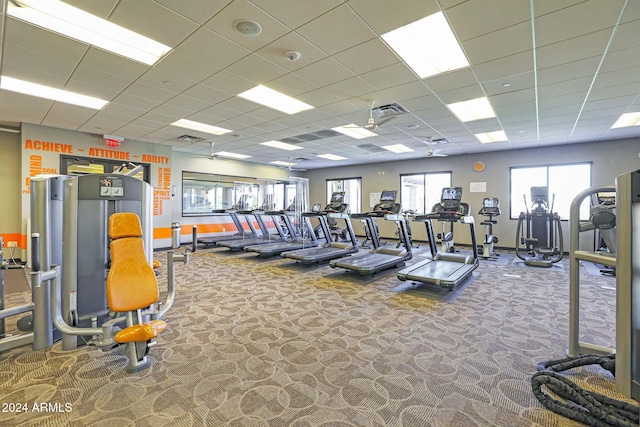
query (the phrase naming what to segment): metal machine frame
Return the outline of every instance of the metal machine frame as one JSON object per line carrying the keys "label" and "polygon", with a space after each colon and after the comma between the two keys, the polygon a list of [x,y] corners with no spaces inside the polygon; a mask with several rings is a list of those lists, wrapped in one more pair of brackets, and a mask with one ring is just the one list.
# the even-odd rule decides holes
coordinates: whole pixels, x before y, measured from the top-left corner
{"label": "metal machine frame", "polygon": [[[578,194],[571,204],[570,217],[570,295],[569,324],[569,356],[575,357],[584,354],[592,354],[607,355],[615,352],[615,381],[617,390],[625,396],[640,400],[640,210],[640,169],[617,176],[615,187],[606,186],[590,188]],[[580,341],[580,260],[616,266],[616,348],[614,349]],[[580,233],[584,227],[580,222],[580,206],[583,200],[593,194],[600,192],[608,192],[616,190],[616,224],[617,250],[615,255],[580,250]]]}

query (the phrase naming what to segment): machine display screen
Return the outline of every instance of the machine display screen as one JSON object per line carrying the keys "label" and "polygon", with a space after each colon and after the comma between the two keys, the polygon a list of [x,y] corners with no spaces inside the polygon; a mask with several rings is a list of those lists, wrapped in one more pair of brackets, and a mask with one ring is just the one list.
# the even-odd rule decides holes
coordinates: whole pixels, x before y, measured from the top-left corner
{"label": "machine display screen", "polygon": [[335,192],[332,194],[331,201],[332,202],[342,202],[344,198],[345,193],[343,192]]}
{"label": "machine display screen", "polygon": [[396,198],[396,191],[392,191],[387,190],[383,191],[380,198],[380,202],[395,202]]}
{"label": "machine display screen", "polygon": [[535,201],[536,200],[548,200],[548,187],[531,187],[531,199]]}
{"label": "machine display screen", "polygon": [[498,199],[496,198],[485,198],[484,201],[484,207],[487,208],[493,208],[498,207],[499,203]]}
{"label": "machine display screen", "polygon": [[444,188],[442,192],[442,197],[440,198],[444,201],[445,200],[455,200],[460,201],[461,199],[462,191],[460,187],[453,187],[449,188]]}

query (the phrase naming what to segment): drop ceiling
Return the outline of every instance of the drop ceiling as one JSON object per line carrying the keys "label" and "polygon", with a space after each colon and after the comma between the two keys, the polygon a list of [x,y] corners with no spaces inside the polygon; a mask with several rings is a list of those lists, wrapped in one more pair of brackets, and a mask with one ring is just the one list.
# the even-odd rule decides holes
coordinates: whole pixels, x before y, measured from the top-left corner
{"label": "drop ceiling", "polygon": [[[330,0],[302,2],[298,0],[104,0],[97,2],[69,0],[70,4],[174,48],[152,67],[118,56],[3,15],[1,71],[4,75],[109,100],[109,105],[98,111],[0,90],[0,123],[12,125],[25,122],[95,134],[116,134],[132,140],[164,145],[183,152],[209,154],[211,140],[217,150],[252,155],[248,161],[265,163],[303,157],[300,166],[308,169],[428,157],[427,138],[446,138],[449,142],[438,147],[442,153],[453,155],[639,137],[640,126],[610,129],[621,114],[640,110],[640,2],[628,0],[565,0],[543,1],[483,0]],[[443,12],[472,66],[421,80],[381,39],[382,34],[439,11]],[[265,146],[259,143],[316,133],[347,124],[367,125],[372,101],[378,106],[395,103],[409,110],[376,128],[378,136],[359,140],[343,135],[298,142],[300,149],[289,152]],[[259,83],[312,105],[314,109],[288,115],[235,96]],[[482,97],[487,95],[498,117],[462,123],[447,109],[446,104]],[[230,129],[231,133],[215,136],[169,125],[182,118]],[[234,23],[241,18],[259,23],[263,30],[257,37],[247,37],[234,30]],[[510,141],[482,144],[473,134],[503,130]],[[402,143],[415,151],[398,155],[377,147]],[[316,156],[331,153],[348,159],[333,162]],[[300,59],[291,62],[285,53],[299,51]],[[203,140],[195,143],[179,137],[187,134]]]}

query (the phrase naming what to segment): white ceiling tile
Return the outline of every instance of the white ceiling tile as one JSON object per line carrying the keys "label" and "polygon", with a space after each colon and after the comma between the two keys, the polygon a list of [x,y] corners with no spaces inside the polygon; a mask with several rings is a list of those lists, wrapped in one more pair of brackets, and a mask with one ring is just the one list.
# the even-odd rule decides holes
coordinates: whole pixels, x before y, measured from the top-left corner
{"label": "white ceiling tile", "polygon": [[186,103],[190,103],[193,98],[194,102],[194,110],[199,111],[212,105],[214,105],[221,101],[235,96],[204,84],[199,84],[185,91],[180,95],[167,101],[169,103],[176,102],[180,103],[180,97],[182,96],[187,98],[183,101]]}
{"label": "white ceiling tile", "polygon": [[171,0],[155,0],[156,2],[173,11],[187,18],[200,24],[205,23],[228,4],[233,0],[183,0],[179,1]]}
{"label": "white ceiling tile", "polygon": [[233,96],[243,92],[256,86],[255,82],[243,78],[237,75],[224,70],[219,72],[201,82],[204,85]]}
{"label": "white ceiling tile", "polygon": [[86,52],[89,47],[88,44],[71,39],[7,16],[5,30],[13,36],[7,42],[41,52],[45,54],[72,61],[78,61]]}
{"label": "white ceiling tile", "polygon": [[178,75],[184,79],[197,82],[201,81],[220,71],[220,68],[201,60],[198,58],[178,50],[172,50],[154,65],[154,70],[159,70]]}
{"label": "white ceiling tile", "polygon": [[359,77],[353,77],[328,86],[324,88],[342,98],[348,98],[361,96],[363,94],[370,93],[376,90],[376,89]]}
{"label": "white ceiling tile", "polygon": [[354,73],[362,73],[382,68],[400,62],[396,54],[379,38],[374,38],[363,43],[338,53],[333,56],[333,57]]}
{"label": "white ceiling tile", "polygon": [[542,46],[537,48],[537,64],[539,69],[550,67],[591,57],[600,57],[604,51],[610,36],[611,30],[602,30],[571,39],[561,41],[550,45]]}
{"label": "white ceiling tile", "polygon": [[257,54],[254,54],[243,58],[226,68],[226,71],[230,72],[242,78],[253,82],[256,84],[264,84],[290,72],[286,69]]}
{"label": "white ceiling tile", "polygon": [[404,63],[397,63],[392,65],[372,71],[360,74],[360,77],[377,89],[381,90],[403,84],[412,82],[416,80],[416,76]]}
{"label": "white ceiling tile", "polygon": [[251,2],[269,13],[273,17],[288,26],[289,28],[294,29],[316,18],[339,5],[342,4],[342,0],[325,0],[318,2],[306,2],[303,8],[298,0],[279,0],[275,2],[272,0],[251,0]]}
{"label": "white ceiling tile", "polygon": [[134,61],[125,58],[91,46],[82,59],[80,65],[85,66],[89,68],[96,69],[115,74],[121,78],[135,80],[150,68],[147,65]]}
{"label": "white ceiling tile", "polygon": [[474,65],[481,64],[485,62],[528,51],[532,49],[533,44],[531,36],[531,27],[529,22],[522,22],[484,35],[467,40],[462,42],[462,46],[471,64]]}
{"label": "white ceiling tile", "polygon": [[478,81],[472,69],[467,67],[463,69],[457,70],[431,77],[424,79],[424,83],[432,90],[436,93],[444,92],[466,86],[476,85]]}
{"label": "white ceiling tile", "polygon": [[177,47],[178,50],[220,68],[224,68],[251,53],[251,51],[221,36],[206,28],[200,28],[187,39]]}
{"label": "white ceiling tile", "polygon": [[348,49],[376,37],[375,33],[371,31],[351,9],[345,5],[341,5],[312,21],[296,29],[297,33],[327,53],[332,54]]}
{"label": "white ceiling tile", "polygon": [[294,73],[291,73],[271,81],[265,86],[278,91],[287,95],[308,103],[311,105],[316,106],[311,102],[313,99],[306,101],[309,97],[304,95],[317,88],[317,86],[305,79]]}
{"label": "white ceiling tile", "polygon": [[533,50],[529,50],[497,59],[476,64],[472,68],[480,82],[494,81],[500,79],[505,79],[509,76],[513,76],[533,72]]}
{"label": "white ceiling tile", "polygon": [[161,91],[163,92],[167,92],[167,96],[172,97],[196,85],[195,81],[186,79],[179,75],[158,69],[152,68],[137,80],[132,86],[138,83],[143,84]]}
{"label": "white ceiling tile", "polygon": [[[4,64],[10,64],[14,68],[31,69],[39,73],[53,75],[66,80],[73,72],[77,63],[75,60],[67,59],[22,46],[11,43],[5,43],[3,55],[9,59]],[[4,74],[9,75],[6,70],[8,66],[3,69]]]}
{"label": "white ceiling tile", "polygon": [[6,61],[3,65],[2,70],[3,75],[14,78],[34,83],[63,89],[69,76],[64,76],[48,73],[46,68],[39,68],[26,67],[22,65],[14,63],[10,61]]}
{"label": "white ceiling tile", "polygon": [[494,1],[490,11],[489,12],[486,0],[470,0],[459,4],[446,10],[446,15],[451,23],[458,38],[463,42],[524,23],[529,22],[530,16],[529,3],[524,1]]}
{"label": "white ceiling tile", "polygon": [[[384,0],[351,0],[346,4],[358,14],[377,33],[381,35],[398,28],[440,11],[440,9],[436,1],[432,0],[403,0],[401,5]],[[401,6],[402,13],[397,12]]]}
{"label": "white ceiling tile", "polygon": [[326,58],[300,69],[296,71],[297,75],[313,83],[319,87],[325,86],[354,76],[355,74],[351,71],[332,58]]}
{"label": "white ceiling tile", "polygon": [[[618,0],[612,0],[609,8],[603,8],[597,2],[584,1],[567,8],[559,10],[552,14],[548,14],[540,16],[535,19],[535,23],[536,45],[539,47],[582,36],[601,30],[605,33],[611,34],[620,13],[622,2]],[[581,23],[579,25],[565,25],[569,21]]]}
{"label": "white ceiling tile", "polygon": [[[109,20],[114,23],[171,47],[175,47],[198,28],[198,24],[176,13],[152,0],[120,0],[117,6],[110,16]],[[140,19],[143,15],[144,19]]]}
{"label": "white ceiling tile", "polygon": [[39,124],[54,103],[53,101],[33,97],[3,90],[0,90],[0,116],[4,120]]}

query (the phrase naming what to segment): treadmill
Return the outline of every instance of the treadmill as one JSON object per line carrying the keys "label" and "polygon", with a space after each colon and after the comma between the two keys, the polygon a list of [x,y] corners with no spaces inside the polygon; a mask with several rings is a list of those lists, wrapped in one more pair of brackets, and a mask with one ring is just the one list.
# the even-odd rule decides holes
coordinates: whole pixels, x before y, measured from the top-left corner
{"label": "treadmill", "polygon": [[301,215],[302,226],[301,233],[297,233],[295,228],[291,222],[291,216],[295,215],[295,212],[287,211],[279,212],[266,212],[269,214],[273,214],[273,216],[279,216],[284,222],[286,227],[290,230],[289,235],[291,239],[286,241],[268,243],[264,244],[252,245],[244,247],[244,251],[258,253],[258,257],[269,257],[281,254],[282,252],[311,247],[317,247],[319,243],[308,216]]}
{"label": "treadmill", "polygon": [[269,230],[264,221],[264,217],[268,217],[272,216],[263,211],[253,211],[252,214],[255,218],[262,232],[262,237],[257,237],[243,238],[232,240],[221,241],[216,244],[220,247],[225,247],[232,251],[242,251],[246,246],[270,243],[281,242],[286,240],[286,235],[278,220],[274,220],[273,222],[276,232],[272,234]]}
{"label": "treadmill", "polygon": [[[477,250],[474,218],[470,215],[470,208],[468,204],[461,202],[462,194],[462,187],[443,188],[440,207],[428,214],[414,217],[414,221],[424,222],[426,227],[430,250],[431,258],[414,264],[398,272],[397,276],[400,280],[434,284],[447,289],[452,290],[472,274],[479,264]],[[469,225],[470,229],[473,250],[467,255],[458,253],[438,252],[435,241],[435,236],[432,220],[445,221],[457,221]]]}
{"label": "treadmill", "polygon": [[406,261],[412,259],[412,252],[410,243],[399,247],[387,247],[380,245],[378,231],[376,223],[376,218],[382,217],[386,220],[395,222],[398,229],[398,234],[403,242],[409,242],[408,230],[404,217],[400,214],[401,205],[395,202],[397,192],[393,190],[386,190],[381,193],[380,202],[374,207],[373,211],[362,214],[352,214],[351,218],[364,219],[368,222],[369,231],[372,235],[375,247],[368,253],[330,261],[329,265],[333,268],[337,267],[358,272],[361,275],[372,275],[390,268],[404,266]]}
{"label": "treadmill", "polygon": [[[247,210],[248,204],[247,200],[248,195],[244,194],[236,204],[229,209],[220,209],[212,210],[212,213],[217,214],[224,214],[230,216],[236,228],[237,232],[233,234],[220,235],[198,238],[196,243],[203,245],[204,249],[210,246],[215,246],[218,242],[243,238],[259,237],[260,235],[257,231],[250,217],[251,211]],[[250,231],[245,231],[242,221],[239,217],[239,215],[243,215],[247,224],[248,224]]]}
{"label": "treadmill", "polygon": [[[310,218],[314,217],[318,219],[322,231],[325,237],[326,243],[321,246],[288,251],[280,253],[282,257],[293,259],[306,265],[319,263],[348,256],[358,251],[358,242],[349,216],[345,212],[349,206],[343,202],[345,192],[334,192],[328,205],[323,210],[315,212],[306,212],[302,214],[305,217]],[[344,223],[344,231],[349,240],[342,242],[336,241],[332,241],[331,224],[332,222],[336,227],[338,223]]]}

